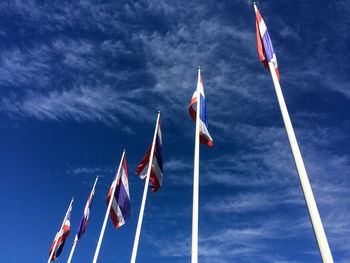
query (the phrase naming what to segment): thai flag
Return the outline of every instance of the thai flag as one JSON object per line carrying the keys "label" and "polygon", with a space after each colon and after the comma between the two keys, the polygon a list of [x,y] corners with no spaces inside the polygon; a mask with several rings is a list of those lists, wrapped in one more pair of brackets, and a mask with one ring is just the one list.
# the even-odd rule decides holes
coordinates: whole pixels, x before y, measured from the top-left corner
{"label": "thai flag", "polygon": [[118,176],[116,175],[109,192],[106,202],[108,207],[110,198],[114,188],[116,188],[114,194],[111,207],[110,214],[111,219],[116,229],[117,229],[128,221],[130,217],[131,208],[130,203],[130,196],[129,192],[128,177],[125,156],[122,163],[122,167],[120,171],[120,176],[118,180],[116,180]]}
{"label": "thai flag", "polygon": [[190,105],[189,109],[189,113],[191,117],[194,121],[196,121],[197,101],[197,94],[199,90],[200,98],[200,119],[199,123],[200,127],[200,141],[201,143],[211,147],[213,146],[213,140],[210,135],[208,129],[208,123],[206,107],[205,97],[203,84],[201,76],[199,71],[199,80],[197,84],[197,87],[193,94]]}
{"label": "thai flag", "polygon": [[[149,187],[153,188],[151,193],[154,193],[159,189],[162,184],[163,171],[162,152],[162,136],[161,129],[160,120],[159,120],[157,132],[156,139],[152,164],[150,175]],[[137,169],[136,170],[136,175],[137,173],[142,180],[146,179],[147,174],[148,166],[150,158],[151,150],[152,145],[151,145],[148,150],[146,154],[140,163]]]}
{"label": "thai flag", "polygon": [[257,40],[257,44],[260,61],[262,62],[267,69],[269,69],[268,62],[272,62],[274,66],[278,80],[280,80],[278,68],[276,55],[266,26],[264,21],[259,11],[256,6],[255,4],[254,7],[256,14],[256,24]]}
{"label": "thai flag", "polygon": [[70,233],[70,219],[72,207],[72,205],[71,203],[67,217],[61,230],[56,235],[52,245],[50,249],[50,251],[49,255],[51,255],[51,253],[57,239],[57,243],[55,249],[55,250],[51,258],[51,261],[53,261],[57,259],[61,253],[63,249],[65,242]]}
{"label": "thai flag", "polygon": [[81,238],[84,233],[86,229],[87,223],[89,217],[93,199],[93,195],[94,197],[96,182],[90,194],[84,210],[84,213],[81,219],[77,232],[76,237],[74,242],[76,242]]}

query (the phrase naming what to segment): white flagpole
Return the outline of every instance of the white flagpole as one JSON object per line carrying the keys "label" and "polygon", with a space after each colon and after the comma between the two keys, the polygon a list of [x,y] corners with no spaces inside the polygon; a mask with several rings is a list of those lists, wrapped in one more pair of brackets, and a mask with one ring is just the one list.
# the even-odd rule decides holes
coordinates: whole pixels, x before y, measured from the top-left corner
{"label": "white flagpole", "polygon": [[[72,247],[67,263],[70,263],[75,250],[76,245],[78,241],[78,235],[76,234]],[[91,193],[93,193],[93,195],[95,191],[95,187],[99,177],[98,175],[95,180],[95,182],[92,189]],[[87,203],[85,207],[84,212],[85,214],[86,206],[90,205]]]}
{"label": "white flagpole", "polygon": [[148,165],[147,176],[146,176],[144,189],[142,201],[139,216],[138,223],[135,236],[134,242],[131,259],[130,263],[135,263],[140,235],[141,228],[143,219],[144,211],[146,200],[148,190],[150,174],[151,170],[154,152],[155,142],[157,134],[158,127],[160,115],[160,110],[158,113],[156,125],[151,149],[150,157]]}
{"label": "white flagpole", "polygon": [[49,257],[48,262],[49,263],[51,262],[51,259],[56,248],[57,244],[58,238],[56,240],[56,236],[60,234],[64,225],[64,224],[66,220],[71,207],[74,200],[74,196],[71,201],[68,209],[65,216],[60,228],[59,232],[56,234],[55,238],[55,242],[52,250]]}
{"label": "white flagpole", "polygon": [[[321,256],[324,263],[333,263],[333,259],[319,213],[317,207],[312,190],[306,171],[293,128],[286,105],[277,75],[274,66],[272,62],[268,62],[270,71],[274,85],[280,108],[285,126],[293,155],[299,178],[308,210],[311,221]],[[254,5],[255,9],[257,7]]]}
{"label": "white flagpole", "polygon": [[78,241],[78,236],[76,235],[74,240],[72,248],[68,259],[67,263],[70,263],[74,252],[75,250],[76,245]]}
{"label": "white flagpole", "polygon": [[192,244],[191,263],[198,263],[198,211],[199,189],[199,134],[200,102],[200,91],[199,87],[200,83],[200,67],[198,67],[198,74],[197,91],[196,120],[195,143],[194,166],[193,189],[193,205],[192,228]]}
{"label": "white flagpole", "polygon": [[[112,204],[112,202],[114,195],[116,187],[116,184],[113,188],[108,205],[104,220],[102,228],[100,234],[97,246],[95,252],[93,260],[93,263],[96,263],[99,253],[101,245],[105,230],[109,214]],[[116,177],[117,175],[117,177],[115,181],[113,181],[113,185],[115,182],[115,185],[118,181],[120,177],[120,171],[122,166],[123,158],[124,160],[125,152],[126,151],[124,148],[120,163],[118,169]]]}

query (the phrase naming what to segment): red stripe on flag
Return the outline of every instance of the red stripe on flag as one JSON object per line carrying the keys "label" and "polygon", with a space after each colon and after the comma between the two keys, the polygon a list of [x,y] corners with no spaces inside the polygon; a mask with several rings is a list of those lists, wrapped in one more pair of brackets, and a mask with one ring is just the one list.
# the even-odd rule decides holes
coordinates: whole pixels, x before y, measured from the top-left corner
{"label": "red stripe on flag", "polygon": [[110,216],[112,221],[115,226],[116,229],[120,228],[119,227],[119,220],[114,210],[113,211],[113,206],[110,211]]}
{"label": "red stripe on flag", "polygon": [[213,142],[209,140],[200,133],[200,141],[201,143],[210,147],[213,147]]}
{"label": "red stripe on flag", "polygon": [[195,122],[196,120],[196,112],[193,108],[192,105],[195,103],[197,103],[197,97],[196,97],[192,99],[190,105],[189,109],[189,113],[191,117]]}
{"label": "red stripe on flag", "polygon": [[262,17],[257,7],[256,10],[256,19],[259,25],[260,21],[261,23]]}
{"label": "red stripe on flag", "polygon": [[139,175],[142,171],[148,164],[151,150],[152,145],[151,145],[148,150],[146,154],[143,158],[135,172],[135,173]]}
{"label": "red stripe on flag", "polygon": [[150,176],[150,180],[153,186],[152,193],[154,193],[160,188],[160,184],[156,175],[152,166]]}

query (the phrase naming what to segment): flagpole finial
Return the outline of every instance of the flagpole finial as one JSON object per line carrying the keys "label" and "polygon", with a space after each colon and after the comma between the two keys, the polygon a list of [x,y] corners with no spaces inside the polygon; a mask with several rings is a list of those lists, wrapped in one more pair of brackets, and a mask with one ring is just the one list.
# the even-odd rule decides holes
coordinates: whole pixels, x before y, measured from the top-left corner
{"label": "flagpole finial", "polygon": [[98,174],[96,178],[99,178],[99,176]]}
{"label": "flagpole finial", "polygon": [[255,6],[258,4],[255,2],[252,3],[254,7]]}
{"label": "flagpole finial", "polygon": [[126,150],[126,149],[124,149],[123,151],[125,154]]}
{"label": "flagpole finial", "polygon": [[72,199],[73,201],[75,197],[72,197]]}
{"label": "flagpole finial", "polygon": [[198,67],[199,71],[201,68],[199,65]]}

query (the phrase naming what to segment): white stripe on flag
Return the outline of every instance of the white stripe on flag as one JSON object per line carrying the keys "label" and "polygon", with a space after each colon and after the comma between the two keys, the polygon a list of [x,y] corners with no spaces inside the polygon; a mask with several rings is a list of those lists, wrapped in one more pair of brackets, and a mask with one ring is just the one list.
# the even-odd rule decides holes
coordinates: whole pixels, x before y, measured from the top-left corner
{"label": "white stripe on flag", "polygon": [[265,24],[263,18],[259,24],[259,28],[261,37],[262,39],[264,35],[267,29],[267,28]]}
{"label": "white stripe on flag", "polygon": [[112,208],[117,216],[119,221],[119,227],[123,225],[124,223],[125,225],[125,221],[119,206],[117,201],[115,197],[114,196],[112,203]]}
{"label": "white stripe on flag", "polygon": [[156,157],[154,155],[153,164],[152,162],[153,166],[153,169],[156,176],[158,180],[160,187],[162,184],[162,173],[158,164]]}

